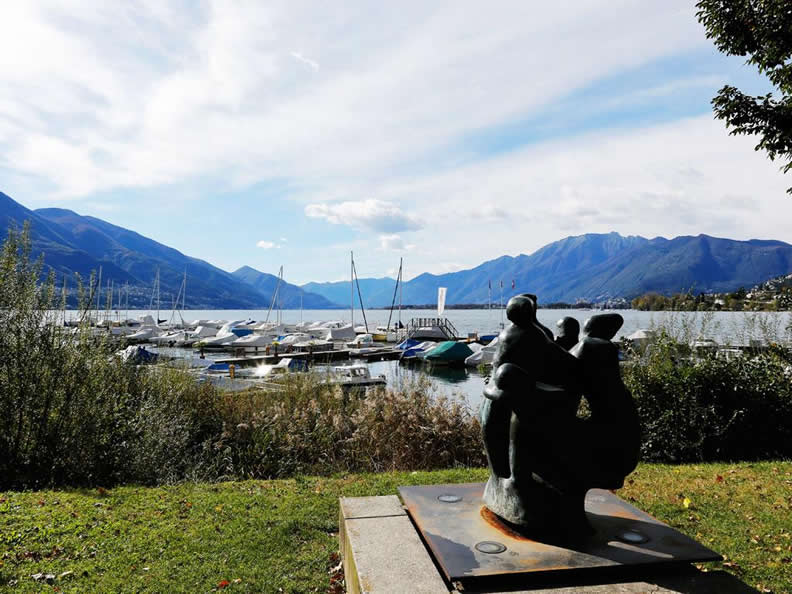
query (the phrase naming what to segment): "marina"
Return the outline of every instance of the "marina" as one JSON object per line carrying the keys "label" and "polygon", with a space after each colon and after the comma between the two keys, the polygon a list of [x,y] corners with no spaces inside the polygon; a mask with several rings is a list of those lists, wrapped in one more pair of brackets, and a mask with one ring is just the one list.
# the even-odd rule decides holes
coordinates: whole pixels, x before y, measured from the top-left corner
{"label": "marina", "polygon": [[[366,311],[368,328],[386,328],[390,317],[391,331],[401,342],[377,342],[362,326],[352,330],[348,312],[333,310],[282,310],[273,315],[269,310],[186,310],[178,317],[155,324],[157,311],[90,312],[100,322],[95,331],[120,337],[128,331],[127,341],[136,343],[165,360],[180,362],[198,370],[211,365],[232,366],[238,371],[275,365],[287,358],[304,361],[310,369],[322,371],[334,365],[346,363],[367,365],[371,375],[383,375],[387,385],[394,388],[423,378],[431,382],[436,394],[462,399],[475,409],[481,400],[489,363],[497,347],[496,336],[505,320],[504,311],[498,308],[447,310],[443,318],[434,310],[403,310],[404,328],[393,328],[393,314],[388,310]],[[618,338],[629,338],[637,344],[644,344],[651,335],[651,328],[662,327],[699,352],[716,349],[721,356],[734,357],[772,342],[788,340],[790,317],[787,312],[645,312],[633,310],[619,310],[625,321]],[[431,350],[450,338],[462,342],[471,352],[465,352],[465,365],[432,362]],[[569,315],[582,322],[600,310],[580,309],[539,309],[537,315],[540,322],[555,331],[558,319]],[[240,373],[231,384],[242,388],[253,380]],[[75,319],[78,312],[60,312],[67,323]],[[270,314],[274,322],[259,322]]]}

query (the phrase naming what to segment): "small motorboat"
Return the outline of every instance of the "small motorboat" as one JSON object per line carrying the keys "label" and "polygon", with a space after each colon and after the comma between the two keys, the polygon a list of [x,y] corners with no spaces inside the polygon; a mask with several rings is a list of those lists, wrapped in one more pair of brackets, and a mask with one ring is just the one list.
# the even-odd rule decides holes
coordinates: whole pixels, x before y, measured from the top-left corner
{"label": "small motorboat", "polygon": [[368,366],[364,364],[351,364],[349,365],[335,366],[331,368],[328,378],[328,382],[346,387],[362,387],[382,385],[386,385],[386,379],[384,375],[371,376]]}

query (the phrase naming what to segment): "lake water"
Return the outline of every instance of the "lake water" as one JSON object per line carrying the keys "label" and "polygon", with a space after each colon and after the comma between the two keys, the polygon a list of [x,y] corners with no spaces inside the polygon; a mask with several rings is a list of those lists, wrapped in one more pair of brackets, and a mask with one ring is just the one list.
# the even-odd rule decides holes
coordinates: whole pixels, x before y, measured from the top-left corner
{"label": "lake water", "polygon": [[[788,312],[645,312],[633,310],[618,310],[624,318],[624,324],[617,336],[627,336],[639,329],[648,329],[663,326],[681,340],[687,341],[700,336],[714,339],[721,344],[746,345],[752,340],[789,341],[788,327],[792,318]],[[484,378],[476,369],[450,369],[400,365],[397,360],[370,363],[371,374],[386,374],[389,386],[398,387],[402,382],[411,380],[417,374],[427,374],[436,387],[437,391],[446,395],[464,398],[475,409],[483,396]],[[504,320],[502,309],[476,309],[472,310],[447,310],[444,315],[463,337],[469,333],[492,334],[498,333]],[[233,320],[251,319],[261,321],[267,319],[267,310],[189,310],[184,312],[184,319]],[[349,320],[349,310],[285,310],[279,313],[282,322]],[[593,310],[563,310],[539,309],[537,316],[539,321],[555,331],[555,322],[565,316],[575,317],[583,325],[586,319],[601,311]],[[387,324],[390,313],[387,309],[366,311],[366,318],[370,327]],[[436,317],[436,310],[401,310],[401,320],[406,325],[412,317]],[[154,312],[136,310],[129,312],[129,317],[136,317]],[[355,325],[362,325],[363,319],[358,309],[355,313]],[[172,312],[160,311],[160,319],[169,319]],[[395,310],[391,318],[391,326],[399,317]],[[270,312],[269,320],[274,321],[278,313]],[[117,316],[124,318],[128,312],[122,311]]]}

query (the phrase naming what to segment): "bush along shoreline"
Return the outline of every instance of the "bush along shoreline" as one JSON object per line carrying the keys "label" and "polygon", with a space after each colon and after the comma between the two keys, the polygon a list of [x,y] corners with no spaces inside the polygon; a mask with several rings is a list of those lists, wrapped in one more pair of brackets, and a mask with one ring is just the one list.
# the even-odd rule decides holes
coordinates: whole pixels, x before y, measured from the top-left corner
{"label": "bush along shoreline", "polygon": [[[69,329],[57,324],[58,299],[52,275],[42,284],[42,262],[30,259],[29,231],[11,232],[0,255],[0,489],[64,486],[109,486],[127,483],[154,485],[189,480],[215,481],[363,472],[479,467],[486,466],[476,412],[462,400],[437,397],[430,381],[419,380],[396,389],[379,389],[364,396],[345,395],[340,389],[323,383],[313,374],[295,374],[277,391],[252,390],[231,394],[199,381],[186,370],[156,367],[138,367],[114,357],[112,346],[83,328]],[[635,398],[643,426],[642,460],[676,463],[792,458],[792,351],[780,347],[734,360],[688,357],[678,342],[662,332],[648,353],[623,367],[624,382]]]}

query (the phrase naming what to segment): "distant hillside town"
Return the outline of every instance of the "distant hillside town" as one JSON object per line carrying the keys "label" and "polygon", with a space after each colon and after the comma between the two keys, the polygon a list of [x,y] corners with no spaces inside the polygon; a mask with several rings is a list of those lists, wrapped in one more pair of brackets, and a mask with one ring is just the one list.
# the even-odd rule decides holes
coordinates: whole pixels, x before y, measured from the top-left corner
{"label": "distant hillside town", "polygon": [[632,299],[631,308],[646,311],[787,311],[792,310],[792,273],[775,277],[746,290],[743,286],[732,292],[720,293],[677,293],[671,296],[666,296],[652,292]]}

